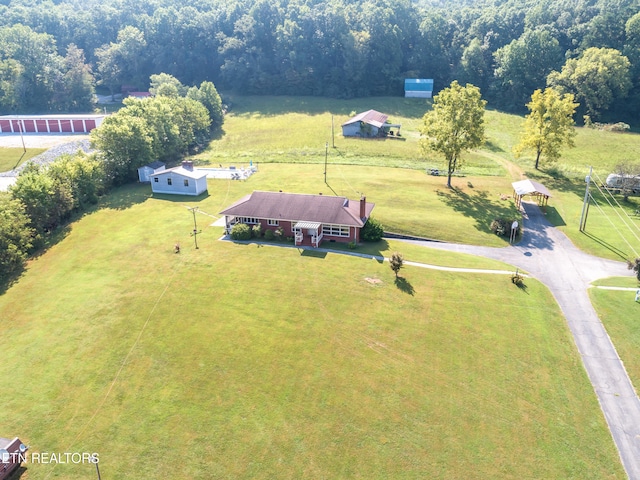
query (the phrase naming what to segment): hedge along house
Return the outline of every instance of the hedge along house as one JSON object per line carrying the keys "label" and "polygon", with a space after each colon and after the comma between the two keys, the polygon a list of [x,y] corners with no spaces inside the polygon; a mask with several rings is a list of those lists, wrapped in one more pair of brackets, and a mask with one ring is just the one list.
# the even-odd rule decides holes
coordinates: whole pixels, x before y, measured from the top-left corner
{"label": "hedge along house", "polygon": [[433,79],[405,79],[405,83],[404,88],[406,98],[432,98],[433,91],[434,81]]}
{"label": "hedge along house", "polygon": [[152,189],[152,193],[168,194],[189,195],[196,196],[201,194],[207,192],[207,173],[205,172],[194,170],[192,161],[183,161],[181,166],[162,170],[156,173],[150,174],[148,176]]}
{"label": "hedge along house", "polygon": [[350,119],[346,122],[342,124],[342,132],[344,137],[363,137],[367,138],[376,137],[385,137],[393,133],[392,128],[396,128],[399,136],[400,124],[395,124],[387,123],[388,116],[380,112],[373,110],[360,113]]}
{"label": "hedge along house", "polygon": [[225,233],[230,234],[232,227],[238,223],[261,226],[262,230],[274,230],[281,229],[284,236],[293,238],[296,246],[309,246],[318,247],[322,241],[351,243],[360,241],[360,231],[370,216],[375,204],[366,202],[366,198],[362,197],[359,201],[351,201],[345,197],[258,191],[254,191],[219,213],[225,216]]}
{"label": "hedge along house", "polygon": [[35,115],[31,116],[23,115],[11,115],[0,116],[0,133],[38,133],[42,134],[59,133],[80,133],[85,134],[98,127],[102,122],[106,116],[101,114],[79,114],[75,115]]}

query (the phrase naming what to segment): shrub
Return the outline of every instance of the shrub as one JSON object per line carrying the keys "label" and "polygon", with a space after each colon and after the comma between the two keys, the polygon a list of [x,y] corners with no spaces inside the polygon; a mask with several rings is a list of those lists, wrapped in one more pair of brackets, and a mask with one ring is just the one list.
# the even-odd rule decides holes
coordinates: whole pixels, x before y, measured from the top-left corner
{"label": "shrub", "polygon": [[[493,220],[490,226],[491,231],[500,236],[510,236],[511,232],[511,226],[515,220],[513,219],[498,218]],[[519,221],[517,230],[516,235],[519,235],[521,231],[521,226]]]}
{"label": "shrub", "polygon": [[348,243],[348,248],[351,249],[356,249],[357,245],[355,241],[352,241]]}
{"label": "shrub", "polygon": [[251,236],[255,238],[260,238],[262,235],[262,229],[260,224],[255,224],[251,229]]}
{"label": "shrub", "polygon": [[376,242],[382,239],[384,232],[382,224],[374,218],[369,218],[363,227],[361,231],[361,235],[363,240],[369,242]]}
{"label": "shrub", "polygon": [[398,274],[399,270],[403,267],[404,261],[404,259],[402,254],[398,252],[394,252],[390,258],[389,260],[390,266],[390,267],[393,271],[395,274],[396,278],[398,278]]}
{"label": "shrub", "polygon": [[278,227],[275,231],[274,234],[276,239],[281,240],[284,235],[284,231],[282,227]]}
{"label": "shrub", "polygon": [[234,240],[247,240],[251,239],[251,230],[249,226],[245,224],[241,223],[237,223],[232,227],[231,234],[231,238]]}
{"label": "shrub", "polygon": [[275,236],[274,231],[270,229],[267,229],[264,234],[264,236],[265,240],[270,241],[274,240]]}
{"label": "shrub", "polygon": [[640,280],[640,258],[636,258],[635,260],[631,261],[627,260],[628,268],[629,270],[633,270],[639,282]]}
{"label": "shrub", "polygon": [[506,233],[507,229],[506,220],[502,219],[494,219],[491,224],[490,227],[491,231],[495,233],[496,235],[500,236],[504,236]]}

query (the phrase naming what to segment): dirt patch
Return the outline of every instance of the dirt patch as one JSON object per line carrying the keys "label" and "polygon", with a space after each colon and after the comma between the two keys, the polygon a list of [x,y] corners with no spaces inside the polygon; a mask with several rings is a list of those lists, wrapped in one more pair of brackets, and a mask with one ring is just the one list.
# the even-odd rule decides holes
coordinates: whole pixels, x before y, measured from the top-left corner
{"label": "dirt patch", "polygon": [[382,280],[375,278],[366,277],[365,279],[368,283],[378,285],[376,284],[381,284],[383,283]]}

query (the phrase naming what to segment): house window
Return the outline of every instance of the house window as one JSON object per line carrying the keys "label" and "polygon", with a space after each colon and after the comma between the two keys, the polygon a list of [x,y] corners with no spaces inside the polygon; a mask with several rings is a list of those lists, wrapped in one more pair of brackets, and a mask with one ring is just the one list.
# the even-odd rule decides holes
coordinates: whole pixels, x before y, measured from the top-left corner
{"label": "house window", "polygon": [[171,178],[167,178],[167,183],[168,185],[172,185],[172,180]]}
{"label": "house window", "polygon": [[322,231],[323,235],[333,236],[346,237],[350,235],[350,226],[339,225],[327,224],[322,226]]}
{"label": "house window", "polygon": [[159,178],[158,177],[154,177],[154,182],[157,183],[159,182]]}
{"label": "house window", "polygon": [[256,224],[260,223],[259,220],[259,219],[251,217],[237,217],[237,221],[240,223],[251,224]]}
{"label": "house window", "polygon": [[189,181],[190,180],[186,179],[184,181],[184,186],[187,187],[189,186]]}
{"label": "house window", "polygon": [[277,226],[279,225],[279,221],[274,219],[268,219],[267,222],[268,225],[271,226]]}

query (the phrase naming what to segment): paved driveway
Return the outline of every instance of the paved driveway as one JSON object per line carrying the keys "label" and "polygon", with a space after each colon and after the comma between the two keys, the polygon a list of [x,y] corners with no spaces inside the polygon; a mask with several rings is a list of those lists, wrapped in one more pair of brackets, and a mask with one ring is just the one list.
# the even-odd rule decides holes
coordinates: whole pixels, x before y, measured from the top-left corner
{"label": "paved driveway", "polygon": [[[593,386],[629,478],[640,480],[640,402],[623,365],[605,329],[592,306],[587,291],[590,283],[598,278],[631,275],[625,263],[603,259],[589,255],[577,249],[563,233],[549,224],[537,205],[530,203],[522,203],[525,210],[523,239],[518,245],[502,248],[494,248],[432,242],[408,241],[433,248],[474,254],[503,261],[525,270],[548,287],[557,301],[565,317],[588,375]],[[629,298],[633,302],[634,296],[630,291]]]}

